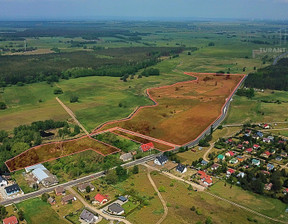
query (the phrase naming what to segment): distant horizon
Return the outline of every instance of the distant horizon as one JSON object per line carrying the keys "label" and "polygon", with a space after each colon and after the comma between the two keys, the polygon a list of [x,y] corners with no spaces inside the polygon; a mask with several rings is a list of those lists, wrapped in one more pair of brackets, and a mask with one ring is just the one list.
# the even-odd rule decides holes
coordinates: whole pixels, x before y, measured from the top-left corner
{"label": "distant horizon", "polygon": [[92,20],[99,18],[130,18],[130,20],[139,20],[139,18],[165,18],[165,20],[178,20],[178,18],[216,19],[249,20],[268,20],[275,21],[288,19],[288,0],[216,0],[176,0],[121,0],[119,1],[111,0],[25,0],[0,0],[0,20],[54,20]]}

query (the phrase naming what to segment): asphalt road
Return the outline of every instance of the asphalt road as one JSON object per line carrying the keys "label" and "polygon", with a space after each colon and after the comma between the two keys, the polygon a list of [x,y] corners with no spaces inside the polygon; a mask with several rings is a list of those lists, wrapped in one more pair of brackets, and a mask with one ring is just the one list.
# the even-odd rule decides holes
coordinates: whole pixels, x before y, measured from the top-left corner
{"label": "asphalt road", "polygon": [[[53,191],[57,186],[70,187],[71,187],[84,182],[93,180],[94,179],[99,178],[105,175],[104,171],[102,171],[83,177],[79,178],[75,180],[72,180],[68,182],[51,187],[42,189],[37,191],[25,194],[12,199],[5,200],[0,202],[1,205],[6,205],[4,206],[14,203],[18,203],[22,201],[42,195],[43,193],[47,193]],[[158,154],[154,154],[139,159],[134,161],[132,161],[122,165],[124,167],[129,167],[143,163],[152,160],[154,160],[156,156],[160,155]]]}

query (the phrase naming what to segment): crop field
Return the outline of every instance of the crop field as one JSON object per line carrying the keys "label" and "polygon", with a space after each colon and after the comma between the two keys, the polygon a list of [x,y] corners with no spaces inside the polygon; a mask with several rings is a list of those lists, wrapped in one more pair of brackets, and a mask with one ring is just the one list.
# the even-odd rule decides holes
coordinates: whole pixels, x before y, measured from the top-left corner
{"label": "crop field", "polygon": [[173,144],[182,145],[196,138],[214,121],[218,118],[221,113],[221,110],[227,98],[234,90],[244,76],[242,75],[230,75],[194,74],[199,78],[195,81],[191,81],[179,83],[169,86],[161,87],[147,90],[150,97],[157,105],[144,107],[137,111],[132,118],[121,122],[112,122],[99,130],[101,130],[117,126],[119,127],[158,139],[169,142]]}
{"label": "crop field", "polygon": [[103,156],[109,155],[120,151],[120,149],[111,146],[94,139],[86,136],[78,139],[60,142],[51,143],[38,146],[31,148],[17,156],[7,161],[6,164],[10,171],[14,171],[36,164],[45,162],[50,160],[54,160],[58,158],[81,152],[88,150],[93,150]]}

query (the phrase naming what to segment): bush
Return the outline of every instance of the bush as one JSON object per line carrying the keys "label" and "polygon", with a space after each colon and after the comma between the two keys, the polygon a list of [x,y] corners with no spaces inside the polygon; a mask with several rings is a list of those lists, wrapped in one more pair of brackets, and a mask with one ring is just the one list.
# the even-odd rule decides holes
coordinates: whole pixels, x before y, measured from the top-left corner
{"label": "bush", "polygon": [[74,95],[75,96],[71,96],[70,99],[70,103],[71,103],[80,102],[78,101],[79,97]]}
{"label": "bush", "polygon": [[160,186],[158,189],[159,192],[166,192],[166,190],[164,186]]}
{"label": "bush", "polygon": [[54,88],[54,94],[62,94],[63,92],[64,91],[60,88],[56,88],[55,90]]}
{"label": "bush", "polygon": [[4,102],[0,102],[0,110],[4,110],[8,107],[7,106]]}

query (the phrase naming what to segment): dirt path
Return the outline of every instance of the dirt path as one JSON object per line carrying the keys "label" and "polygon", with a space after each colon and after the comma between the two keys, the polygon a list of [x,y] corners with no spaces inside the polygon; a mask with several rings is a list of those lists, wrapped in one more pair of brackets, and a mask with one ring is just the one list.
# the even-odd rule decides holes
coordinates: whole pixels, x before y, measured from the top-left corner
{"label": "dirt path", "polygon": [[113,217],[109,215],[104,213],[100,210],[91,205],[83,199],[83,197],[77,192],[72,188],[70,187],[66,188],[73,194],[77,197],[77,199],[81,201],[85,207],[86,207],[103,217],[109,220],[114,221],[112,220],[116,221],[120,221],[127,224],[132,224],[127,220],[119,217]]}
{"label": "dirt path", "polygon": [[88,135],[89,135],[89,133],[84,127],[77,119],[75,114],[73,113],[71,109],[66,106],[57,96],[56,99],[59,103],[64,109],[72,118],[81,129]]}
{"label": "dirt path", "polygon": [[246,210],[250,212],[266,219],[271,220],[277,223],[288,223],[277,219],[275,219],[270,217],[253,210],[236,203],[227,199],[221,197],[206,191],[203,193],[205,193],[211,196],[226,202],[231,204],[239,208]]}
{"label": "dirt path", "polygon": [[168,208],[164,199],[158,190],[156,185],[151,177],[150,173],[151,171],[151,170],[148,166],[147,169],[148,167],[147,171],[147,175],[149,180],[155,191],[156,191],[159,198],[162,204],[164,209],[164,213],[160,220],[155,224],[159,224],[162,223],[167,216],[168,214]]}
{"label": "dirt path", "polygon": [[203,157],[203,158],[205,161],[209,161],[208,154],[209,156],[210,151],[214,148],[215,142],[213,142],[205,153]]}

